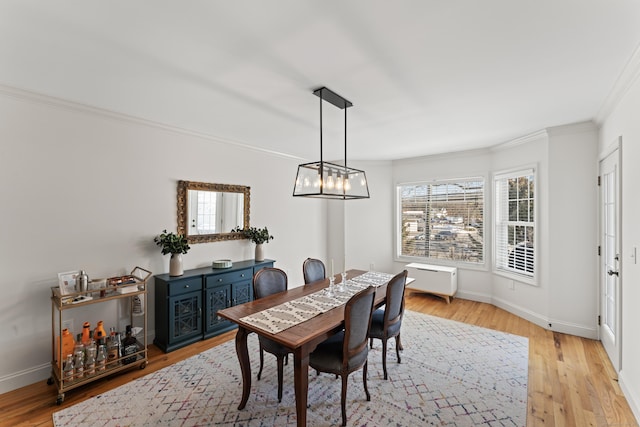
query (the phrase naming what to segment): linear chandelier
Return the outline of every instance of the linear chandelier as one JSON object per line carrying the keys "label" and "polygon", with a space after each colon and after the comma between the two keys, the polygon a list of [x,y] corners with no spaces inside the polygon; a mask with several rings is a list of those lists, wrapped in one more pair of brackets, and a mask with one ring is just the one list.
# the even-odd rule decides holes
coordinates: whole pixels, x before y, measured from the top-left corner
{"label": "linear chandelier", "polygon": [[[292,196],[349,200],[350,199],[361,199],[370,197],[365,171],[347,167],[347,108],[354,106],[351,102],[325,87],[313,90],[313,94],[320,98],[320,161],[303,164],[299,164]],[[323,132],[322,111],[323,101],[329,102],[340,109],[344,109],[344,165],[337,164],[323,161]]]}

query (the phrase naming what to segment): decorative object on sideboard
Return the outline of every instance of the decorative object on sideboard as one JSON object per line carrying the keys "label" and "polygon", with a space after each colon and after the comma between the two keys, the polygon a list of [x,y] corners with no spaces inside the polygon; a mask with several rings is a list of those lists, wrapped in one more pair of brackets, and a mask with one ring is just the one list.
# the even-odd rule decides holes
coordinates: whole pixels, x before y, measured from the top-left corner
{"label": "decorative object on sideboard", "polygon": [[162,247],[162,255],[171,254],[170,263],[170,270],[169,272],[170,276],[179,276],[183,275],[183,269],[182,254],[186,254],[190,248],[187,238],[184,234],[176,234],[172,232],[168,232],[165,228],[162,233],[154,238],[154,241],[157,245]]}
{"label": "decorative object on sideboard", "polygon": [[222,269],[229,268],[233,266],[232,260],[228,259],[221,259],[217,260],[212,261],[212,268],[217,269]]}
{"label": "decorative object on sideboard", "polygon": [[[351,102],[326,87],[321,87],[312,92],[320,98],[320,161],[308,163],[299,165],[294,186],[293,196],[348,200],[370,198],[366,176],[363,170],[355,169],[347,166],[347,108],[354,106]],[[339,108],[344,110],[344,165],[327,162],[323,160],[323,134],[322,129],[323,123],[322,106],[324,100]]]}
{"label": "decorative object on sideboard", "polygon": [[243,229],[238,227],[233,230],[233,232],[239,232],[243,233],[244,237],[251,240],[252,242],[256,244],[255,253],[255,261],[262,261],[265,259],[264,256],[263,244],[268,242],[274,239],[274,236],[269,234],[267,227],[261,228],[251,227]]}

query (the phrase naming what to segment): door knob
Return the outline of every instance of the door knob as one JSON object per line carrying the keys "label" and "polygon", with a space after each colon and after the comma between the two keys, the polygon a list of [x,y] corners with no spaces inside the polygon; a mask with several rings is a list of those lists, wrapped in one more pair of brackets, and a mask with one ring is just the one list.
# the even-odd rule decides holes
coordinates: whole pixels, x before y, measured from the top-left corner
{"label": "door knob", "polygon": [[607,274],[611,276],[614,275],[619,276],[619,272],[618,271],[614,271],[610,269],[610,270],[607,271]]}

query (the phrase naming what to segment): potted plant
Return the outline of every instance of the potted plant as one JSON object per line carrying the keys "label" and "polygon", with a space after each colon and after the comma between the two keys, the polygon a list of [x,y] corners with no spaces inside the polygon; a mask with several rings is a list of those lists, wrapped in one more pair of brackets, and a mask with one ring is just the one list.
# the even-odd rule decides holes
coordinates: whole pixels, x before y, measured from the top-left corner
{"label": "potted plant", "polygon": [[182,254],[186,254],[190,248],[187,238],[185,235],[169,232],[165,229],[162,233],[154,238],[155,243],[162,248],[162,255],[171,254],[170,263],[170,270],[169,272],[170,276],[181,276],[183,273],[182,258]]}
{"label": "potted plant", "polygon": [[255,253],[255,261],[263,261],[264,259],[263,244],[268,242],[274,239],[274,236],[269,233],[267,227],[261,228],[251,227],[247,229],[242,229],[239,227],[237,227],[231,231],[235,232],[239,232],[243,234],[245,238],[249,239],[256,244]]}

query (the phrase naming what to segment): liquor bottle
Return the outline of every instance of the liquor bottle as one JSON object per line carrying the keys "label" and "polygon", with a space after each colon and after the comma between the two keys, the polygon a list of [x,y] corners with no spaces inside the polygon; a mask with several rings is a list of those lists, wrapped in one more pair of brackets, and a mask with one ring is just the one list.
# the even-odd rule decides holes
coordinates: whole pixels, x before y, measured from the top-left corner
{"label": "liquor bottle", "polygon": [[111,330],[107,348],[107,364],[111,366],[115,366],[120,356],[120,350],[119,335],[117,335],[114,328],[110,328]]}
{"label": "liquor bottle", "polygon": [[96,359],[96,371],[100,372],[105,371],[106,367],[107,357],[106,345],[102,344],[98,346],[98,347]]}
{"label": "liquor bottle", "polygon": [[137,358],[137,356],[128,356],[136,353],[138,349],[136,338],[132,334],[132,329],[131,325],[127,325],[126,330],[125,337],[122,342],[122,354],[124,358],[122,363],[126,364],[133,363]]}
{"label": "liquor bottle", "polygon": [[73,381],[75,373],[75,368],[73,360],[73,355],[69,353],[66,357],[66,360],[64,365],[63,374],[64,381]]}

